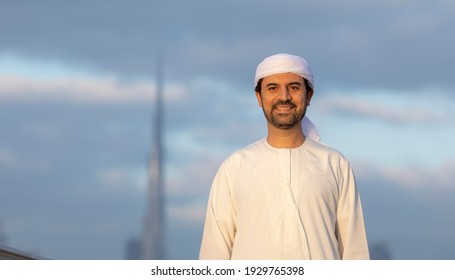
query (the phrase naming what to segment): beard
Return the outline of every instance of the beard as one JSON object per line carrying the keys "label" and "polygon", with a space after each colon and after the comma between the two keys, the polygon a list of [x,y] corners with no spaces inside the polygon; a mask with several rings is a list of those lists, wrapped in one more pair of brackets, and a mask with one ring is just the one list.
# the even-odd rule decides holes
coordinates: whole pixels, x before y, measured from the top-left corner
{"label": "beard", "polygon": [[265,116],[269,123],[275,127],[280,129],[287,130],[292,128],[299,124],[304,117],[306,112],[306,105],[300,111],[296,110],[292,112],[288,113],[279,113],[275,110],[278,105],[287,105],[291,106],[291,110],[296,108],[295,104],[290,101],[279,101],[272,105],[270,112],[268,114],[265,110],[263,106],[262,108]]}

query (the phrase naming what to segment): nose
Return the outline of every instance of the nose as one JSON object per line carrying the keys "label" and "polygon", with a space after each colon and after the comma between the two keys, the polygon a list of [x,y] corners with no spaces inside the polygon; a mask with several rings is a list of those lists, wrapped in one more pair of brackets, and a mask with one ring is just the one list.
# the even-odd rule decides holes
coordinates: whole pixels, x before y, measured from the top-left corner
{"label": "nose", "polygon": [[290,93],[288,87],[282,87],[280,92],[279,95],[280,99],[285,100],[290,100],[291,98]]}

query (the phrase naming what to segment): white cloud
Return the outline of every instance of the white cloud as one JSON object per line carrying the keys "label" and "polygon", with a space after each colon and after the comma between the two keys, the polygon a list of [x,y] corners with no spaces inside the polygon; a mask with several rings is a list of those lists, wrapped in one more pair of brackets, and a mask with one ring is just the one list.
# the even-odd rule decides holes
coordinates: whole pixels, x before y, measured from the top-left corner
{"label": "white cloud", "polygon": [[[31,101],[51,100],[81,103],[134,103],[151,102],[155,95],[155,87],[152,83],[144,82],[123,82],[113,77],[83,77],[73,76],[45,79],[16,75],[6,75],[4,74],[0,76],[0,102],[11,101],[20,101],[24,102]],[[164,95],[166,100],[172,100],[183,95],[183,89],[178,86],[170,86],[165,89]]]}
{"label": "white cloud", "polygon": [[418,165],[408,165],[399,167],[377,166],[367,163],[358,164],[355,169],[356,173],[359,177],[364,179],[381,178],[391,182],[398,186],[408,190],[432,189],[437,190],[450,190],[455,191],[455,159],[441,164],[433,168],[425,168]]}
{"label": "white cloud", "polygon": [[356,117],[354,118],[369,119],[399,125],[415,124],[419,125],[438,124],[450,124],[453,118],[449,110],[450,105],[445,105],[447,110],[439,110],[445,106],[439,103],[438,106],[428,106],[428,102],[436,103],[418,96],[425,96],[417,94],[412,98],[410,94],[390,93],[387,94],[375,92],[370,90],[366,90],[360,94],[353,94],[339,93],[327,95],[318,100],[316,106],[319,109],[334,115]]}

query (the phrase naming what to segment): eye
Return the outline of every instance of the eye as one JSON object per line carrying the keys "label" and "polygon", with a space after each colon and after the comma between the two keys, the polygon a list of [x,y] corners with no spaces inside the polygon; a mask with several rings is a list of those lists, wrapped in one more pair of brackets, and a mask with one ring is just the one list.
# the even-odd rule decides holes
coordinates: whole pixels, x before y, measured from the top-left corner
{"label": "eye", "polygon": [[289,88],[289,90],[296,91],[300,91],[301,90],[301,86],[297,85],[291,85]]}

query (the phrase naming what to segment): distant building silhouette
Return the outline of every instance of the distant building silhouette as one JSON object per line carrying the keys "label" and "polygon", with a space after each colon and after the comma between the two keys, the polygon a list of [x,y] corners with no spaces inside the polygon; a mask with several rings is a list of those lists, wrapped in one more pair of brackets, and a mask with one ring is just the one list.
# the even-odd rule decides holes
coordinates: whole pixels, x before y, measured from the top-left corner
{"label": "distant building silhouette", "polygon": [[142,249],[140,240],[136,238],[132,238],[127,242],[126,255],[126,259],[129,260],[138,260],[142,259]]}
{"label": "distant building silhouette", "polygon": [[393,260],[392,255],[387,244],[386,243],[381,241],[382,242],[377,242],[369,244],[370,258],[372,260]]}
{"label": "distant building silhouette", "polygon": [[146,211],[142,235],[140,239],[132,239],[127,242],[127,259],[165,259],[164,236],[165,227],[164,216],[164,198],[163,161],[164,157],[163,150],[163,129],[162,125],[163,121],[163,67],[161,59],[158,57],[157,70],[157,81],[155,107],[155,114],[152,123],[154,124],[152,136],[152,151],[149,160],[149,179],[146,197]]}

